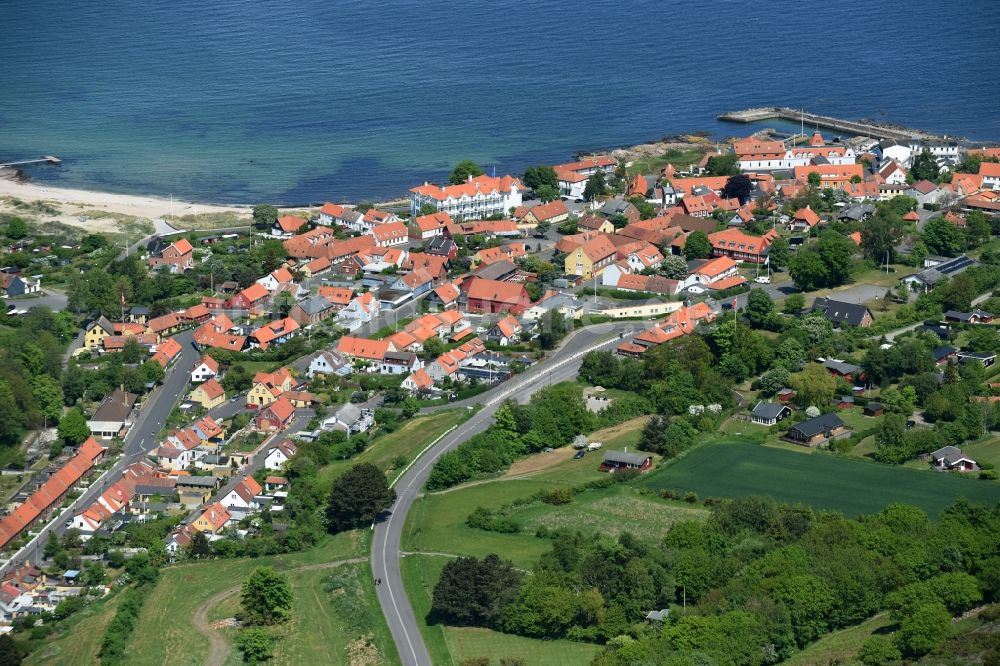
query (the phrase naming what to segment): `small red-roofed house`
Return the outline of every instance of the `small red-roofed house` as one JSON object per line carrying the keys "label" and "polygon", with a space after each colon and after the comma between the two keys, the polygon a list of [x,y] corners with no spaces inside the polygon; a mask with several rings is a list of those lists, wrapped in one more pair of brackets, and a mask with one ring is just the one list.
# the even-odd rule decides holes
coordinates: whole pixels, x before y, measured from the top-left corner
{"label": "small red-roofed house", "polygon": [[289,426],[295,413],[295,408],[289,400],[283,397],[279,398],[259,410],[254,420],[256,430],[264,432],[273,432],[282,430]]}
{"label": "small red-roofed house", "polygon": [[190,399],[199,404],[206,409],[211,409],[225,402],[225,391],[219,382],[215,378],[211,378],[196,387],[190,392]]}
{"label": "small red-roofed house", "polygon": [[796,211],[790,224],[792,231],[807,231],[820,224],[820,217],[808,205]]}

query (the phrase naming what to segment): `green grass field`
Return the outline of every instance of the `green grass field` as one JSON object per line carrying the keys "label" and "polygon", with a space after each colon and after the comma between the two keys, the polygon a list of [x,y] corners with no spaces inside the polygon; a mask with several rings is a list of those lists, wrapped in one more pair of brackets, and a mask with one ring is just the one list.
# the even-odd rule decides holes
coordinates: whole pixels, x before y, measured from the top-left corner
{"label": "green grass field", "polygon": [[120,597],[116,596],[110,599],[93,604],[66,621],[64,632],[49,637],[42,648],[30,654],[24,663],[30,666],[37,664],[92,664],[97,662],[105,629],[115,613]]}
{"label": "green grass field", "polygon": [[545,641],[511,635],[485,629],[454,627],[438,624],[428,626],[425,621],[431,605],[431,592],[447,559],[442,557],[420,556],[408,556],[402,561],[404,583],[433,663],[441,666],[454,665],[464,660],[479,657],[487,657],[495,664],[503,657],[522,657],[530,666],[577,666],[588,663],[601,648],[596,645],[563,640]]}
{"label": "green grass field", "polygon": [[651,488],[667,488],[698,493],[700,497],[735,497],[751,495],[769,495],[780,501],[806,503],[817,509],[835,509],[849,516],[875,512],[892,502],[903,502],[920,507],[933,517],[943,508],[962,496],[974,502],[995,502],[1000,500],[1000,484],[889,466],[825,454],[801,455],[788,451],[740,442],[729,441],[706,445],[692,451],[675,462],[651,473],[643,482]]}
{"label": "green grass field", "polygon": [[275,643],[273,663],[290,665],[305,664],[399,664],[395,648],[375,596],[370,568],[367,562],[347,565],[327,571],[306,571],[289,574],[293,595],[293,616],[288,625],[277,628],[276,633],[281,637]]}
{"label": "green grass field", "polygon": [[[137,626],[148,628],[134,633],[127,652],[127,663],[158,665],[163,664],[201,666],[208,647],[207,639],[193,629],[191,621],[194,611],[215,594],[241,583],[244,576],[252,567],[270,565],[281,570],[363,555],[367,547],[367,532],[357,533],[351,532],[324,539],[320,544],[310,550],[288,555],[253,559],[215,560],[166,568],[162,572],[160,579],[144,605]],[[228,615],[210,610],[209,621]],[[324,572],[313,572],[314,578],[318,579]]]}
{"label": "green grass field", "polygon": [[858,625],[830,633],[791,657],[783,663],[787,666],[827,666],[831,664],[841,664],[845,665],[861,663],[853,659],[864,641],[876,632],[892,624],[887,615],[882,614],[874,617]]}
{"label": "green grass field", "polygon": [[643,159],[634,160],[627,170],[629,176],[639,173],[644,175],[657,173],[668,163],[673,164],[678,170],[682,170],[698,162],[705,153],[705,148],[693,146],[687,149],[672,149],[660,155]]}
{"label": "green grass field", "polygon": [[319,477],[325,483],[329,483],[353,465],[364,462],[372,463],[388,474],[391,482],[397,474],[394,464],[397,458],[405,459],[408,464],[431,442],[450,428],[465,420],[468,416],[467,410],[446,410],[411,420],[397,431],[378,438],[364,451],[350,459],[334,462],[320,470]]}
{"label": "green grass field", "polygon": [[681,521],[702,519],[708,515],[707,509],[681,502],[662,500],[653,495],[641,493],[639,489],[629,486],[617,485],[603,489],[586,491],[575,496],[570,504],[554,506],[539,502],[514,510],[513,514],[521,524],[524,532],[533,533],[538,527],[580,529],[614,537],[626,532],[647,539],[658,540],[663,538],[672,526]]}
{"label": "green grass field", "polygon": [[969,456],[981,464],[988,463],[1000,468],[1000,437],[993,435],[980,441],[964,444],[960,448]]}

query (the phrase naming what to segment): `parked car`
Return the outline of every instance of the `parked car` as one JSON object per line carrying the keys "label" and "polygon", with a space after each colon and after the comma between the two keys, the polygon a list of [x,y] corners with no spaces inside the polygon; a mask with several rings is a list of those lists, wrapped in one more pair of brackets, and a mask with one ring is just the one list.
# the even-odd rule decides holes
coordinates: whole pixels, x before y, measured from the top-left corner
{"label": "parked car", "polygon": [[574,459],[580,459],[584,457],[588,451],[584,450],[578,450],[574,456]]}
{"label": "parked car", "polygon": [[771,280],[770,276],[759,276],[755,278],[754,282],[760,284],[770,284]]}

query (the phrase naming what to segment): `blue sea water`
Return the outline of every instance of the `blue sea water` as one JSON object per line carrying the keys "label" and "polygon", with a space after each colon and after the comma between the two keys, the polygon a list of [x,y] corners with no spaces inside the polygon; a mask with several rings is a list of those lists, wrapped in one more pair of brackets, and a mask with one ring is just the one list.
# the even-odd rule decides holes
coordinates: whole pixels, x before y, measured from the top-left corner
{"label": "blue sea water", "polygon": [[678,133],[704,131],[718,137],[747,132],[747,127],[716,122],[717,113],[749,106],[779,104],[850,118],[870,117],[981,140],[1000,140],[1000,86],[996,83],[1000,3],[995,0],[913,0],[900,4],[875,0],[663,1],[608,2],[389,0],[370,2],[315,0],[175,0],[169,2],[6,0],[0,3],[0,160],[53,153],[65,159],[62,167],[32,167],[31,178],[56,185],[180,197],[201,201],[301,203],[334,199],[353,201],[399,195],[416,183],[445,178],[451,164],[469,157],[500,172],[519,172],[527,165],[567,160],[577,150],[636,143]]}

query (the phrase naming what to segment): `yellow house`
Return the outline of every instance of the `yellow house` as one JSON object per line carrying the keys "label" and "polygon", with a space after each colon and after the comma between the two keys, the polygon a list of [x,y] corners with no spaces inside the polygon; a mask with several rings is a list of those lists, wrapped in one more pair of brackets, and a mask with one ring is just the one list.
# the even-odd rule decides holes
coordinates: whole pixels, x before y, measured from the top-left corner
{"label": "yellow house", "polygon": [[282,393],[291,390],[295,383],[290,371],[286,368],[282,368],[273,373],[257,372],[254,377],[254,383],[247,395],[247,405],[262,407],[269,405],[278,399]]}
{"label": "yellow house", "polygon": [[605,236],[601,235],[592,239],[568,254],[565,260],[565,273],[580,276],[587,280],[600,273],[615,260],[617,251],[613,243]]}
{"label": "yellow house", "polygon": [[104,339],[110,336],[114,335],[114,326],[106,317],[101,316],[91,323],[85,332],[84,344],[82,349],[89,350],[96,350],[100,348]]}
{"label": "yellow house", "polygon": [[193,528],[201,532],[206,532],[216,534],[220,532],[230,520],[231,516],[222,504],[216,503],[207,507],[192,524]]}
{"label": "yellow house", "polygon": [[206,409],[211,409],[225,402],[225,391],[219,382],[214,377],[196,387],[190,392],[190,399],[198,403]]}

